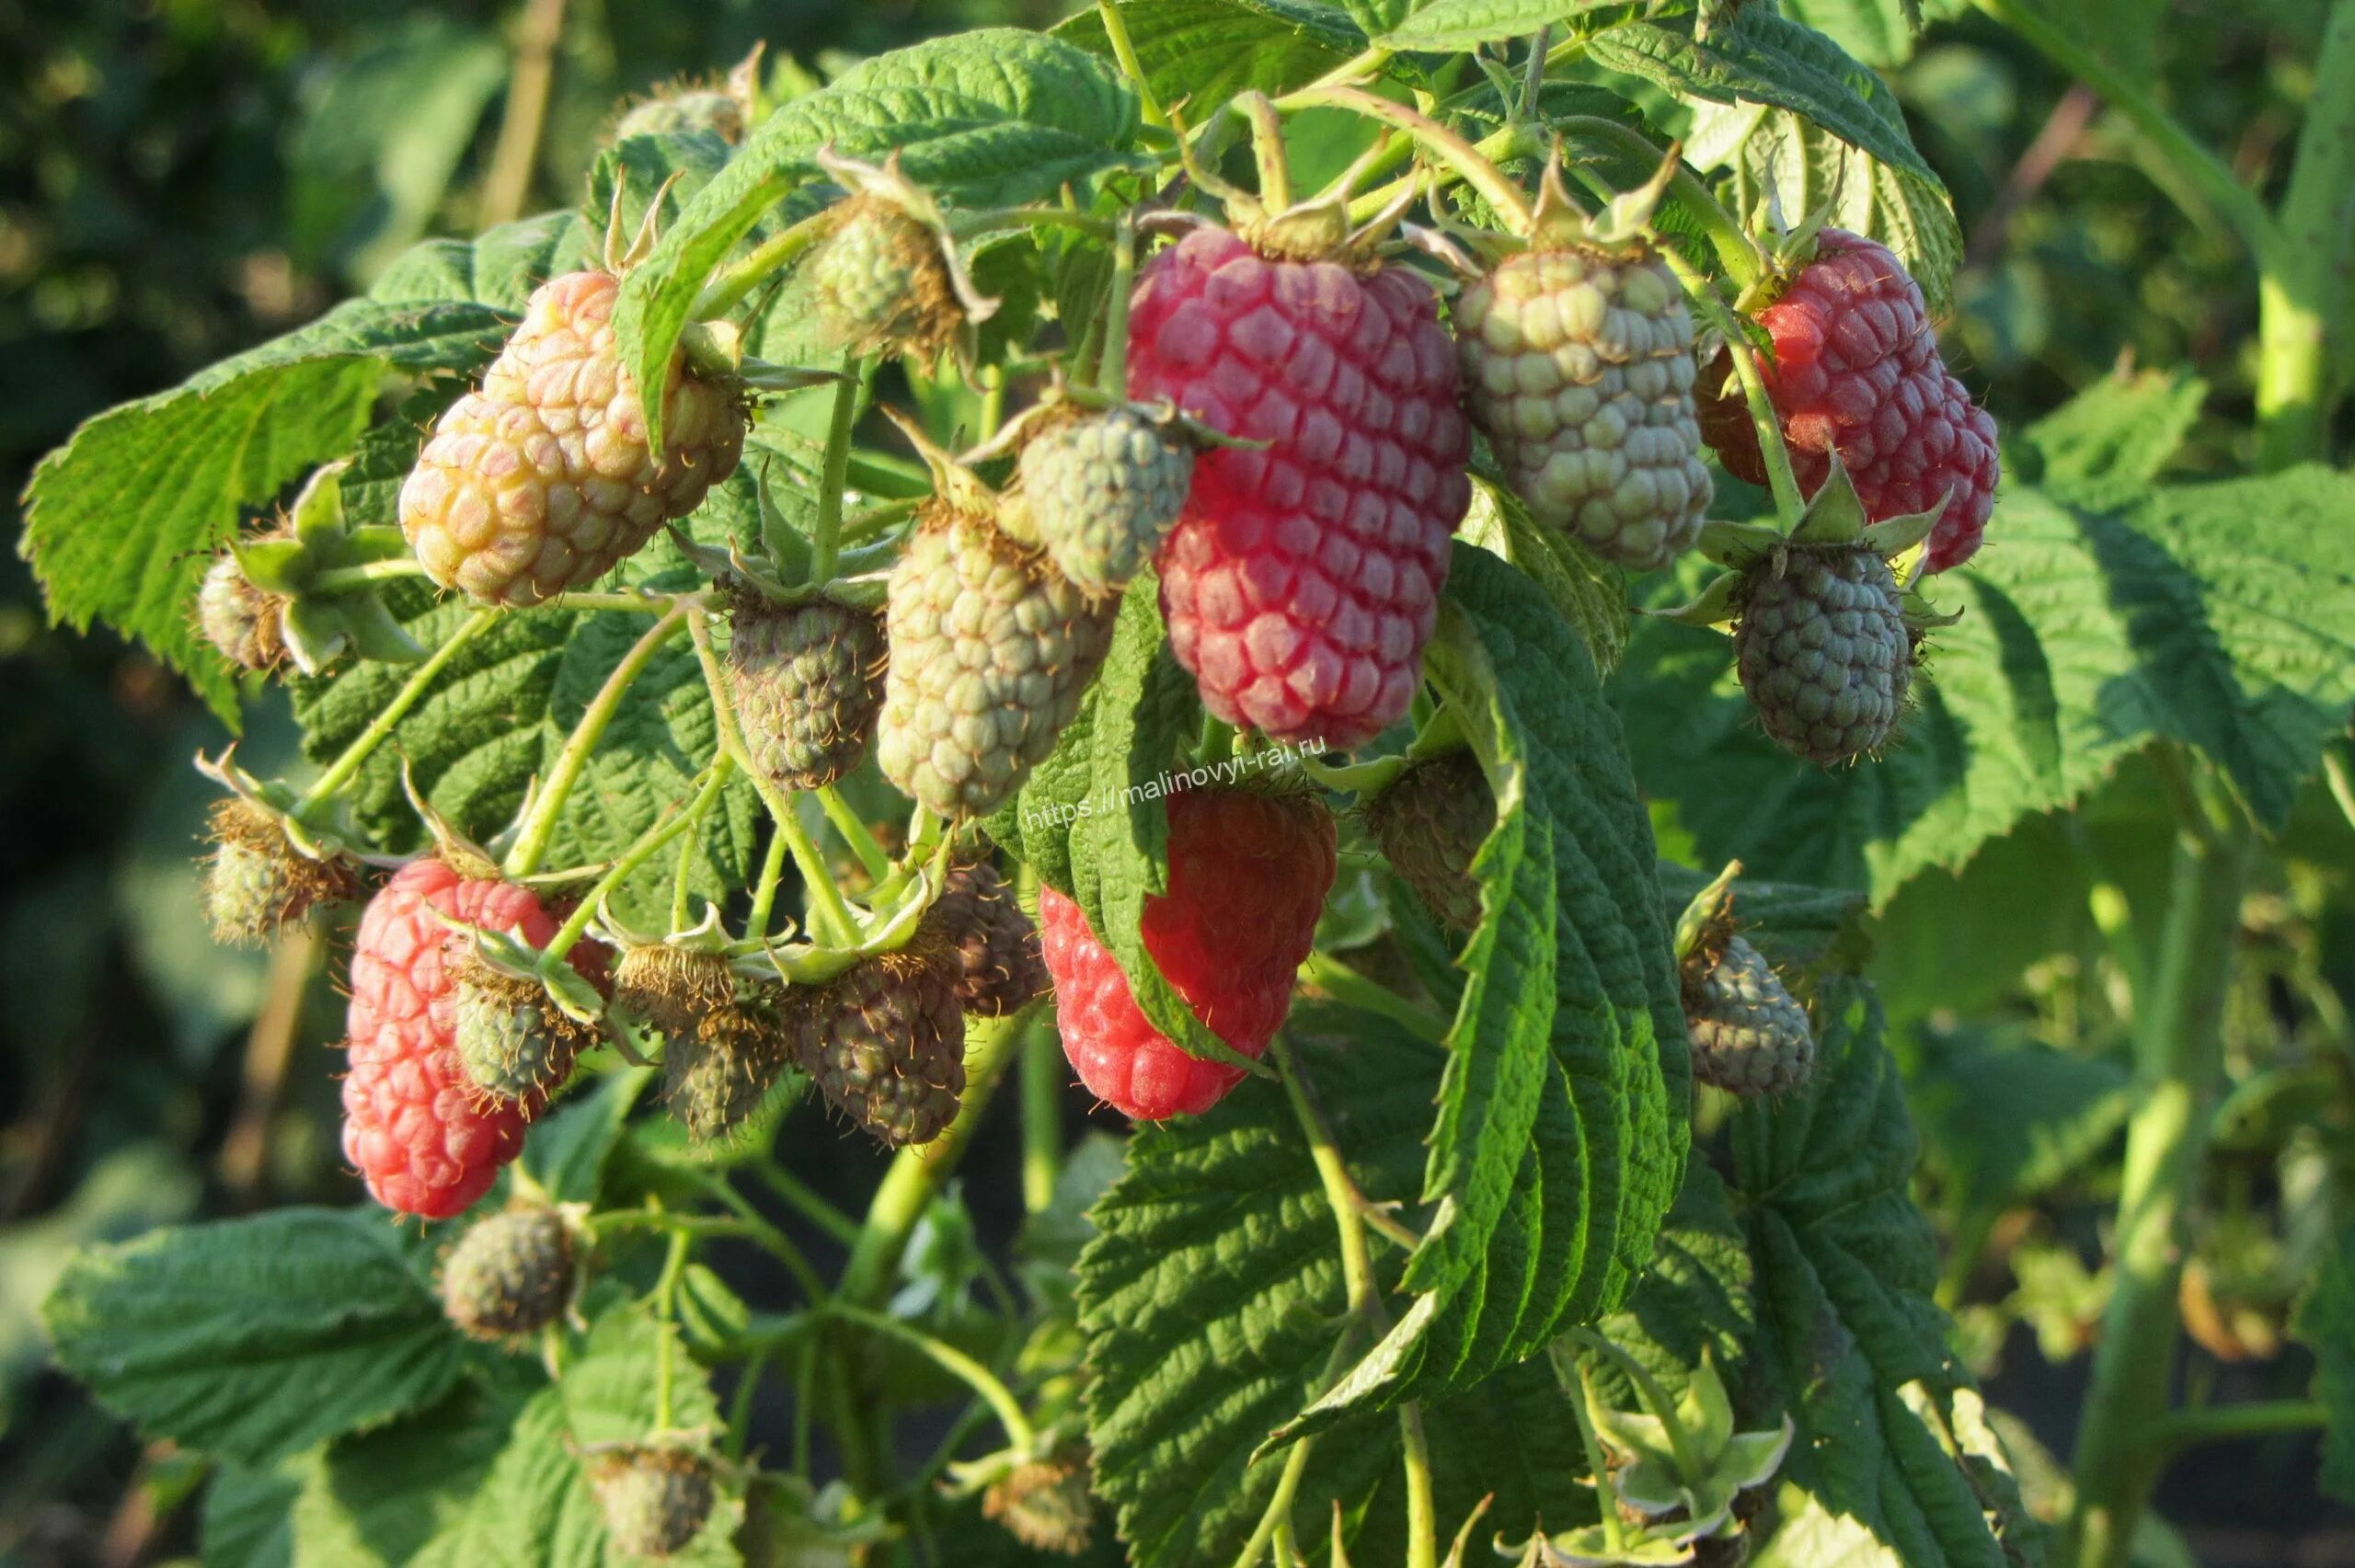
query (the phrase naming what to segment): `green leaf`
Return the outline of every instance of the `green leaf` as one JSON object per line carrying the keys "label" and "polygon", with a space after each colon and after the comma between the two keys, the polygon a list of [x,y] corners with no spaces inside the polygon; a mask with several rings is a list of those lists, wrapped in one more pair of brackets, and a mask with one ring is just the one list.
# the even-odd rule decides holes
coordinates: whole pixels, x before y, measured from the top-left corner
{"label": "green leaf", "polygon": [[2005,1206],[2033,1198],[2078,1170],[2106,1146],[2132,1111],[2137,1095],[2128,1069],[2110,1059],[2065,1053],[2031,1037],[1976,1030],[1945,1033],[1923,1028],[1907,1042],[1905,1079],[1913,1112],[1922,1124],[1931,1152],[1927,1162],[1942,1180],[1944,1199],[1960,1214],[1990,1219]]}
{"label": "green leaf", "polygon": [[1794,20],[1825,34],[1860,61],[1880,69],[1902,64],[1911,57],[1922,22],[1920,0],[1785,0],[1784,9]]}
{"label": "green leaf", "polygon": [[196,630],[190,605],[212,551],[233,533],[246,509],[263,506],[313,466],[349,452],[362,434],[385,372],[470,376],[489,361],[505,338],[521,298],[509,285],[520,269],[545,271],[575,225],[568,213],[489,232],[471,246],[446,240],[420,247],[389,268],[368,296],[343,302],[316,322],[202,371],[178,388],[98,414],[41,461],[28,489],[24,552],[45,588],[52,616],[81,629],[98,618],[144,642],[189,680],[224,722],[236,723],[236,692],[228,668]]}
{"label": "green leaf", "polygon": [[2025,485],[2006,487],[1981,555],[1928,585],[1939,609],[1963,612],[1959,624],[1933,632],[1913,712],[1886,756],[1836,773],[1811,772],[1763,740],[1735,682],[1725,639],[1652,619],[1637,627],[1637,651],[1613,690],[1641,778],[1676,807],[1707,863],[1740,857],[1757,874],[1865,889],[1878,908],[1926,866],[1958,867],[2023,818],[2074,803],[2150,740],[2166,737],[2200,748],[2226,773],[2262,823],[2278,828],[2355,701],[2355,534],[2336,523],[2355,507],[2355,477],[2309,466],[2261,478],[2160,488],[2127,512],[2080,511]]}
{"label": "green leaf", "polygon": [[[1914,147],[1893,90],[1828,37],[1755,5],[1697,41],[1689,33],[1646,22],[1630,23],[1595,36],[1587,47],[1597,64],[1647,80],[1690,102],[1762,106],[1797,117],[1770,128],[1763,118],[1752,127],[1775,132],[1784,144],[1777,161],[1780,177],[1804,182],[1785,191],[1785,219],[1795,223],[1835,188],[1846,202],[1869,201],[1880,223],[1866,223],[1866,232],[1903,243],[1893,245],[1936,311],[1946,308],[1953,271],[1960,259],[1960,239],[1943,185]],[[1812,126],[1870,159],[1878,169],[1852,168],[1838,187],[1821,177],[1822,158],[1804,147]],[[1725,163],[1737,141],[1719,134],[1712,152]]]}
{"label": "green leaf", "polygon": [[[1215,106],[1250,89],[1274,96],[1308,85],[1367,46],[1364,33],[1342,10],[1310,0],[1125,0],[1118,8],[1152,93],[1166,106]],[[1109,60],[1114,56],[1100,15],[1091,7],[1065,19],[1053,29],[1053,36]]]}
{"label": "green leaf", "polygon": [[2058,409],[2026,428],[2021,436],[2039,466],[2032,477],[2039,486],[2077,505],[2098,510],[2130,505],[2141,498],[2180,449],[2195,425],[2208,390],[2206,384],[2188,372],[2121,372],[2097,382]]}
{"label": "green leaf", "polygon": [[1557,614],[1580,635],[1601,674],[1606,678],[1617,669],[1629,638],[1631,619],[1624,570],[1603,561],[1557,530],[1538,525],[1520,498],[1505,486],[1486,476],[1475,475],[1472,505],[1458,531],[1458,536],[1511,562],[1540,586]]}
{"label": "green leaf", "polygon": [[601,1079],[591,1093],[574,1099],[531,1127],[522,1159],[523,1167],[555,1201],[593,1203],[601,1194],[606,1161],[622,1136],[632,1108],[654,1075],[650,1069],[625,1068]]}
{"label": "green leaf", "polygon": [[[433,807],[468,834],[488,839],[511,820],[533,777],[546,777],[584,707],[626,648],[653,624],[648,615],[614,612],[578,614],[547,610],[502,616],[459,654],[357,776],[345,796],[359,826],[386,848],[408,848],[422,837],[400,782],[404,761]],[[616,854],[688,790],[715,745],[712,716],[698,662],[683,636],[657,654],[626,696],[580,781],[551,844],[551,866],[596,863]],[[411,674],[410,667],[362,662],[291,683],[307,755],[322,762],[337,755],[377,718]],[[743,884],[759,807],[741,780],[728,787],[698,830],[689,887],[710,898]],[[344,493],[354,522],[389,522],[415,431],[385,426],[364,442]],[[758,527],[753,476],[741,467],[681,527],[701,544],[723,545]],[[464,601],[440,600],[412,582],[386,601],[419,643],[437,647],[477,612]],[[639,927],[667,926],[672,859],[662,855],[620,889],[615,910]],[[615,581],[677,589],[700,579],[665,537],[622,564]]]}
{"label": "green leaf", "polygon": [[1895,1064],[1883,1045],[1881,1013],[1867,987],[1844,979],[1823,987],[1813,1013],[1819,1055],[1808,1086],[1790,1099],[1746,1107],[1734,1125],[1735,1196],[1754,1267],[1760,1328],[1752,1379],[1792,1416],[1798,1429],[1777,1491],[1784,1523],[1762,1562],[1888,1561],[1916,1568],[1965,1562],[1996,1568],[2031,1530],[1998,1450],[1984,1432],[1975,1390],[1947,1345],[1951,1326],[1932,1301],[1936,1261],[1932,1231],[1906,1194],[1918,1150]]}
{"label": "green leaf", "polygon": [[1484,43],[1524,37],[1541,27],[1571,20],[1588,12],[1625,10],[1623,0],[1429,0],[1412,6],[1374,40],[1390,49],[1448,52],[1473,49]]}
{"label": "green leaf", "polygon": [[[1596,1331],[1647,1368],[1673,1398],[1681,1396],[1687,1379],[1706,1352],[1729,1386],[1736,1387],[1758,1324],[1753,1270],[1742,1225],[1734,1211],[1723,1180],[1708,1163],[1696,1160],[1688,1162],[1683,1185],[1656,1242],[1652,1263],[1622,1310],[1600,1321]],[[1634,1391],[1614,1361],[1603,1356],[1593,1363],[1600,1386],[1616,1409],[1637,1409]]]}
{"label": "green leaf", "polygon": [[201,1511],[199,1538],[204,1562],[211,1568],[294,1568],[294,1549],[291,1510],[300,1493],[302,1460],[289,1460],[271,1467],[256,1467],[227,1460],[218,1467],[206,1487]]}
{"label": "green leaf", "polygon": [[[1120,1533],[1141,1568],[1232,1561],[1267,1505],[1287,1456],[1251,1457],[1262,1438],[1318,1392],[1339,1336],[1344,1295],[1335,1222],[1307,1147],[1280,1086],[1255,1080],[1241,1084],[1212,1116],[1140,1127],[1131,1143],[1127,1169],[1093,1210],[1097,1230],[1076,1270],[1081,1322],[1094,1375],[1086,1393],[1098,1492],[1118,1509]],[[1386,1020],[1319,1002],[1300,1005],[1285,1036],[1326,1110],[1353,1178],[1373,1200],[1412,1198],[1423,1162],[1420,1141],[1439,1070],[1438,1055]],[[1459,1519],[1486,1490],[1498,1493],[1489,1522],[1509,1532],[1580,1516],[1578,1439],[1542,1368],[1524,1366],[1425,1407],[1440,1497]],[[1405,1560],[1394,1498],[1399,1446],[1396,1418],[1367,1414],[1315,1439],[1293,1509],[1297,1528],[1312,1535],[1327,1531],[1336,1500],[1360,1526],[1352,1551],[1367,1562]]]}
{"label": "green leaf", "polygon": [[[897,150],[903,173],[951,206],[992,206],[1051,198],[1066,184],[1080,185],[1127,162],[1139,122],[1135,95],[1109,63],[1060,39],[1006,29],[985,29],[929,40],[863,62],[819,91],[785,104],[756,130],[661,238],[651,256],[625,280],[615,318],[622,354],[642,385],[661,385],[671,353],[708,275],[781,200],[817,175],[815,154],[823,146],[847,156],[878,162]],[[659,406],[649,406],[649,438],[660,441]]]}
{"label": "green leaf", "polygon": [[[412,1559],[419,1568],[594,1568],[627,1561],[610,1551],[589,1473],[599,1446],[645,1441],[658,1431],[657,1387],[663,1339],[672,1338],[672,1431],[718,1427],[718,1410],[702,1368],[675,1344],[675,1330],[658,1324],[643,1304],[615,1306],[599,1316],[560,1384],[539,1391],[526,1403],[468,1505]],[[702,1532],[666,1561],[688,1568],[733,1568],[741,1561],[731,1539],[743,1513],[740,1489],[723,1471],[718,1479],[720,1500]]]}
{"label": "green leaf", "polygon": [[124,1244],[88,1249],[76,1255],[42,1307],[60,1365],[87,1385],[99,1402],[152,1435],[258,1464],[297,1452],[322,1439],[369,1426],[441,1398],[459,1375],[464,1351],[432,1294],[404,1256],[380,1211],[293,1208],[257,1217],[161,1230]]}
{"label": "green leaf", "polygon": [[397,1568],[467,1509],[508,1437],[517,1413],[515,1405],[470,1382],[461,1384],[442,1402],[378,1429],[338,1439],[304,1462],[300,1493],[292,1503],[293,1560],[307,1568]]}
{"label": "green leaf", "polygon": [[2355,1503],[2355,1233],[2341,1233],[2316,1273],[2313,1284],[2298,1306],[2293,1323],[2295,1333],[2315,1356],[2315,1392],[2326,1410],[2320,1481],[2323,1490],[2343,1502]]}

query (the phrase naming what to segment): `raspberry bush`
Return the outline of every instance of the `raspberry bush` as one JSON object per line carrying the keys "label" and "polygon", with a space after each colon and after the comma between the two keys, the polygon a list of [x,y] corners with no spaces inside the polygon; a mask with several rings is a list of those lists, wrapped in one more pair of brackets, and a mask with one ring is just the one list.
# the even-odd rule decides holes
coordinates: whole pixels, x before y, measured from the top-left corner
{"label": "raspberry bush", "polygon": [[[2268,317],[2256,475],[2174,483],[2181,391],[2123,375],[2001,437],[1937,336],[1962,257],[1954,212],[1881,81],[1788,6],[1287,5],[1123,0],[1038,33],[998,28],[936,39],[819,77],[763,57],[610,114],[578,204],[418,247],[321,320],[85,428],[34,479],[28,552],[62,616],[102,615],[187,672],[230,722],[282,681],[308,763],[282,779],[224,751],[202,911],[225,940],[329,945],[350,992],[339,1069],[341,1151],[373,1207],[282,1209],[79,1252],[45,1309],[59,1358],[112,1409],[208,1467],[218,1517],[276,1508],[293,1558],[435,1562],[1129,1561],[1144,1566],[1471,1562],[1490,1534],[1523,1563],[2120,1562],[2165,1436],[2203,1419],[2164,1404],[2193,1199],[2244,895],[2355,708],[2355,481],[2326,468],[2326,332]],[[2039,1149],[2090,1151],[2131,1116],[2111,1308],[2068,1505],[1985,1403],[1913,1181],[1927,1059],[1963,1050],[1877,990],[1876,933],[1970,970],[1976,927],[1907,925],[1915,902],[2063,840],[2085,860],[2148,1103]],[[955,1174],[993,1118],[1017,1120],[1024,1232],[1002,1267]],[[2345,216],[2327,147],[2269,213],[2224,201],[2276,269]],[[2064,812],[2121,776],[2180,818],[2161,876]],[[1774,160],[1794,147],[1862,183],[1867,208],[1787,212]],[[164,486],[143,452],[239,454]],[[2308,1311],[2355,1318],[2348,1264]]]}

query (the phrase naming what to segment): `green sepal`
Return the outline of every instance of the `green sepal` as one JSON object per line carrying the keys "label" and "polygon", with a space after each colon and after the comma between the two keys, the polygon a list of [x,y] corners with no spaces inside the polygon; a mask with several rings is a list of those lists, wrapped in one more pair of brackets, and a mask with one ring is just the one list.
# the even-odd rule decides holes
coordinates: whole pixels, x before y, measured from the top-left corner
{"label": "green sepal", "polygon": [[389,611],[377,592],[370,589],[335,596],[330,602],[358,658],[389,663],[415,662],[427,657],[427,650],[413,638]]}
{"label": "green sepal", "polygon": [[231,544],[229,549],[247,584],[261,591],[291,597],[297,595],[312,577],[316,565],[311,550],[299,539],[275,534]]}
{"label": "green sepal", "polygon": [[1713,578],[1699,596],[1685,605],[1661,610],[1640,609],[1643,614],[1704,628],[1729,625],[1738,614],[1737,590],[1743,578],[1740,571],[1728,571]]}
{"label": "green sepal", "polygon": [[347,533],[341,491],[342,474],[351,465],[349,458],[320,465],[305,482],[290,510],[289,516],[294,537],[307,545],[338,542]]}
{"label": "green sepal", "polygon": [[348,646],[343,619],[328,603],[297,599],[287,603],[282,615],[281,635],[291,658],[304,674],[316,676]]}

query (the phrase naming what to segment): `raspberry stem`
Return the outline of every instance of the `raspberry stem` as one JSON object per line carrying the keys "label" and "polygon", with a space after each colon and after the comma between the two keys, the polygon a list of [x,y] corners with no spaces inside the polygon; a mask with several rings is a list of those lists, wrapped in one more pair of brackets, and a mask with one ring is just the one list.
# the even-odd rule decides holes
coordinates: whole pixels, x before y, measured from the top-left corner
{"label": "raspberry stem", "polygon": [[745,926],[746,936],[756,940],[764,939],[770,932],[775,903],[786,855],[786,844],[782,836],[773,834],[765,852]]}
{"label": "raspberry stem", "polygon": [[721,269],[699,294],[689,309],[688,319],[696,321],[711,320],[724,315],[766,281],[771,276],[826,235],[832,209],[822,209],[766,240],[738,261]]}
{"label": "raspberry stem", "polygon": [[695,609],[689,601],[675,602],[621,658],[587,707],[557,759],[546,785],[519,830],[502,869],[510,880],[528,876],[541,865],[559,817],[578,779],[630,688],[663,646],[684,628]]}
{"label": "raspberry stem", "polygon": [[496,612],[485,609],[474,612],[446,640],[412,672],[394,697],[303,795],[290,813],[297,821],[308,825],[314,812],[339,795],[465,647],[492,624]]}
{"label": "raspberry stem", "polygon": [[1097,0],[1097,10],[1119,66],[1138,97],[1142,116],[1148,125],[1167,129],[1170,120],[1153,91],[1118,6],[1111,0]]}
{"label": "raspberry stem", "polygon": [[1135,231],[1132,223],[1125,214],[1120,223],[1115,242],[1102,352],[1096,383],[1099,390],[1114,399],[1127,398],[1127,355],[1130,304],[1135,269]]}
{"label": "raspberry stem", "polygon": [[1548,1356],[1557,1382],[1566,1396],[1597,1492],[1598,1514],[1606,1550],[1615,1555],[1625,1548],[1624,1528],[1614,1500],[1606,1494],[1608,1466],[1596,1434],[1592,1413],[1598,1402],[1585,1362],[1558,1339],[1548,1346]]}
{"label": "raspberry stem", "polygon": [[[843,378],[837,383],[823,456],[811,546],[811,581],[821,585],[832,579],[839,555],[844,493],[846,485],[852,431],[873,361],[850,355],[844,361]],[[771,547],[771,559],[781,564],[780,552]]]}
{"label": "raspberry stem", "polygon": [[1300,967],[1299,977],[1343,1003],[1388,1018],[1427,1045],[1444,1048],[1449,1032],[1449,1023],[1439,1015],[1413,1002],[1324,954],[1313,952]]}
{"label": "raspberry stem", "polygon": [[412,555],[327,569],[318,573],[304,588],[305,594],[327,595],[362,589],[382,582],[425,576],[422,565]]}
{"label": "raspberry stem", "polygon": [[842,795],[837,786],[827,785],[815,792],[830,821],[858,860],[870,879],[879,884],[891,869],[890,857],[868,826]]}
{"label": "raspberry stem", "polygon": [[1028,1454],[1037,1448],[1038,1434],[1004,1382],[976,1359],[934,1337],[895,1319],[835,1300],[819,1309],[823,1316],[864,1328],[911,1346],[970,1387],[991,1409],[1004,1429],[1011,1446]]}
{"label": "raspberry stem", "polygon": [[[1740,292],[1752,288],[1765,272],[1765,262],[1758,247],[1738,222],[1715,197],[1680,161],[1669,179],[1666,193],[1700,223],[1722,268]],[[1591,116],[1572,116],[1557,122],[1554,128],[1571,143],[1608,154],[1620,165],[1627,178],[1637,181],[1648,177],[1665,159],[1665,152],[1643,135],[1613,120]]]}
{"label": "raspberry stem", "polygon": [[543,950],[544,962],[562,961],[595,919],[601,901],[669,842],[689,830],[717,797],[736,762],[724,753],[714,758],[697,792],[684,810],[672,812],[642,833],[581,897],[577,906]]}
{"label": "raspberry stem", "polygon": [[1766,388],[1754,348],[1743,332],[1740,322],[1710,282],[1671,248],[1661,247],[1658,253],[1683,284],[1691,301],[1724,337],[1727,352],[1740,383],[1784,532],[1796,529],[1806,510],[1778,418]]}
{"label": "raspberry stem", "polygon": [[1453,132],[1408,108],[1355,87],[1310,88],[1288,96],[1287,102],[1296,107],[1327,107],[1346,109],[1407,132],[1426,151],[1488,200],[1516,235],[1527,235],[1535,219],[1526,197],[1480,149]]}

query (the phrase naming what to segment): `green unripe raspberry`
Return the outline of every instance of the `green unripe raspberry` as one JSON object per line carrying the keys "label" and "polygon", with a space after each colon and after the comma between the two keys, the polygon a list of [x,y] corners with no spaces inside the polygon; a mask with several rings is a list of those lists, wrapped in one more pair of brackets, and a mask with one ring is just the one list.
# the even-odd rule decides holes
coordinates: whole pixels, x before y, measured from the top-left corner
{"label": "green unripe raspberry", "polygon": [[882,198],[864,196],[849,199],[837,209],[828,233],[806,263],[805,277],[821,326],[829,337],[853,352],[908,354],[926,359],[946,346],[962,319],[938,237],[902,209]]}
{"label": "green unripe raspberry", "polygon": [[951,866],[943,888],[926,916],[926,933],[956,958],[956,997],[967,1014],[997,1018],[1016,1012],[1049,989],[1039,932],[994,866],[982,860]]}
{"label": "green unripe raspberry", "polygon": [[532,1334],[560,1318],[570,1302],[575,1284],[575,1252],[571,1233],[559,1215],[544,1207],[511,1208],[473,1225],[453,1248],[442,1265],[441,1292],[446,1316],[462,1332],[482,1340],[510,1340]]}
{"label": "green unripe raspberry", "polygon": [[1598,554],[1634,570],[1660,568],[1696,543],[1712,492],[1695,413],[1693,322],[1676,280],[1648,249],[1622,252],[1575,248],[1533,251],[1511,258],[1463,293],[1453,312],[1471,406],[1516,492],[1537,521],[1561,529]]}
{"label": "green unripe raspberry", "polygon": [[569,1079],[586,1030],[554,1006],[538,982],[498,972],[470,956],[461,960],[455,995],[454,1043],[459,1063],[468,1082],[484,1095],[498,1101],[533,1101]]}
{"label": "green unripe raspberry", "polygon": [[612,998],[615,1006],[626,1016],[646,1024],[667,1038],[692,1033],[706,1016],[736,1000],[737,983],[727,956],[663,944],[649,944],[626,947],[614,967]]}
{"label": "green unripe raspberry", "polygon": [[754,765],[774,783],[786,789],[807,790],[830,784],[856,766],[863,753],[882,698],[885,662],[883,630],[878,614],[821,597],[789,608],[750,598],[736,606],[726,662],[732,703]]}
{"label": "green unripe raspberry", "polygon": [[930,1142],[955,1117],[965,1085],[963,1015],[957,1000],[953,966],[936,951],[910,950],[869,957],[810,995],[798,1010],[796,1059],[817,1083],[832,1105],[889,1147]]}
{"label": "green unripe raspberry", "polygon": [[232,799],[218,803],[212,813],[211,834],[214,847],[205,867],[205,912],[216,941],[225,944],[257,945],[267,941],[283,925],[300,919],[317,904],[342,901],[357,894],[358,881],[342,861],[315,859],[295,849],[274,817],[247,800]]}
{"label": "green unripe raspberry", "polygon": [[1024,446],[1019,460],[1022,495],[1040,542],[1066,578],[1086,592],[1097,596],[1117,591],[1149,563],[1183,510],[1194,464],[1191,449],[1132,409],[1122,407],[1054,425]]}
{"label": "green unripe raspberry", "polygon": [[877,733],[877,758],[887,778],[927,808],[950,819],[986,816],[1016,792],[1077,710],[1085,687],[1109,650],[1116,602],[1093,603],[1035,553],[1021,550],[985,519],[952,514],[929,521],[911,541],[890,581],[888,617],[889,670]]}
{"label": "green unripe raspberry", "polygon": [[1793,753],[1825,766],[1869,754],[1888,738],[1902,711],[1913,671],[1911,644],[1894,579],[1885,561],[1868,548],[1798,548],[1752,568],[1739,589],[1740,612],[1735,632],[1739,675],[1767,734]]}
{"label": "green unripe raspberry", "polygon": [[287,657],[282,633],[285,601],[250,584],[235,555],[225,551],[217,557],[200,584],[196,611],[199,628],[222,657],[243,670],[267,672],[275,670]]}
{"label": "green unripe raspberry", "polygon": [[668,1036],[663,1062],[665,1102],[670,1112],[697,1144],[725,1139],[760,1109],[786,1065],[789,1041],[775,1003],[766,999],[730,1002],[705,1013],[694,1025]]}
{"label": "green unripe raspberry", "polygon": [[1804,1085],[1812,1067],[1816,1048],[1806,1013],[1755,947],[1739,936],[1729,939],[1714,961],[1700,956],[1687,964],[1683,995],[1692,1046],[1692,1069],[1695,1080],[1743,1095],[1783,1093]]}
{"label": "green unripe raspberry", "polygon": [[676,1448],[635,1447],[601,1456],[591,1471],[592,1486],[600,1505],[611,1545],[622,1555],[656,1559],[668,1558],[696,1538],[717,1504],[716,1489],[709,1465],[693,1454]]}
{"label": "green unripe raspberry", "polygon": [[1468,869],[1496,821],[1494,795],[1476,757],[1468,750],[1455,750],[1413,763],[1368,804],[1366,817],[1385,859],[1439,921],[1466,933],[1477,927],[1481,913],[1480,887]]}

